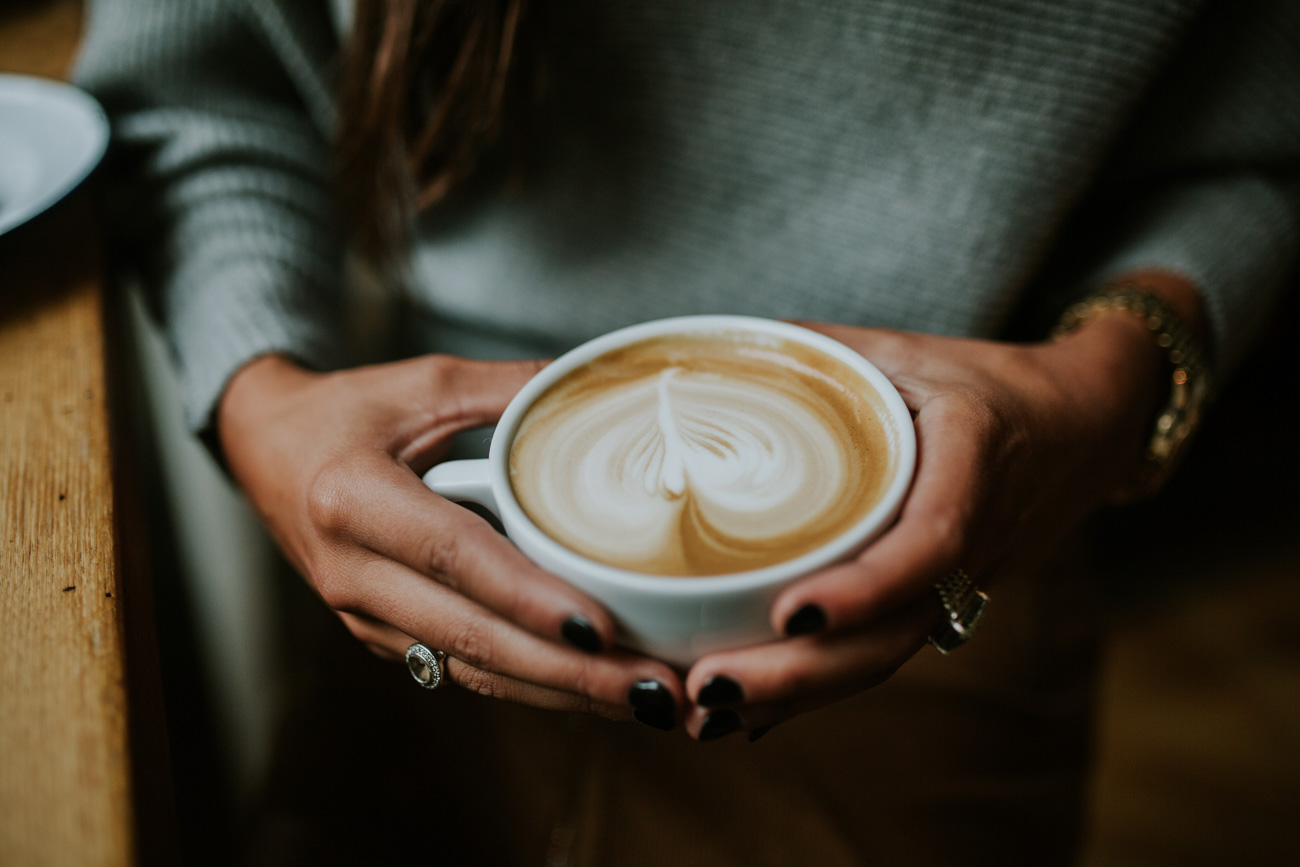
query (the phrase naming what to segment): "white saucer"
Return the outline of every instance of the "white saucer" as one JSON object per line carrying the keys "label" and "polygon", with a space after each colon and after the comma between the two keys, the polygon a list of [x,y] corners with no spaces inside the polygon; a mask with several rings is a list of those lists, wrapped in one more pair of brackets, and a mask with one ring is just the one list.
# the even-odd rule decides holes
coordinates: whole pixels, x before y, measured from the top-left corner
{"label": "white saucer", "polygon": [[103,110],[93,98],[77,88],[54,80],[15,75],[0,74],[0,235],[19,226],[60,200],[79,184],[101,160],[108,142],[109,126]]}

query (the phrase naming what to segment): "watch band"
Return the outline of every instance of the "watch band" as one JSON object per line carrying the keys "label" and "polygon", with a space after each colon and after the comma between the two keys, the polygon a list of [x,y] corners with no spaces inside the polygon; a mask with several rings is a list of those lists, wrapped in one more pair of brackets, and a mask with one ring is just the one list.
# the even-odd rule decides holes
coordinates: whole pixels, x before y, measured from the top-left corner
{"label": "watch band", "polygon": [[1051,336],[1060,337],[1077,329],[1083,322],[1103,312],[1124,311],[1142,320],[1166,355],[1169,366],[1169,399],[1158,415],[1134,483],[1120,492],[1119,500],[1130,500],[1154,494],[1169,476],[1195,430],[1212,391],[1212,382],[1204,348],[1187,325],[1163,299],[1152,293],[1130,284],[1116,284],[1071,305],[1063,314]]}

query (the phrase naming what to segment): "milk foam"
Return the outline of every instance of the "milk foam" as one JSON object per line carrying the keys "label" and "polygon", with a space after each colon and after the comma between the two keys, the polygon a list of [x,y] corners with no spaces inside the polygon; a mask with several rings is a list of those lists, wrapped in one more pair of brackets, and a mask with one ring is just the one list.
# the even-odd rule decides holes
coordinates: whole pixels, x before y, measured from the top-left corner
{"label": "milk foam", "polygon": [[672,575],[705,575],[743,571],[786,560],[825,544],[857,522],[875,502],[892,467],[885,431],[873,404],[880,398],[863,378],[838,361],[795,344],[774,348],[747,343],[738,335],[730,339],[677,337],[647,341],[598,359],[558,382],[528,411],[511,448],[511,476],[516,496],[534,523],[563,544],[592,559],[636,571]]}

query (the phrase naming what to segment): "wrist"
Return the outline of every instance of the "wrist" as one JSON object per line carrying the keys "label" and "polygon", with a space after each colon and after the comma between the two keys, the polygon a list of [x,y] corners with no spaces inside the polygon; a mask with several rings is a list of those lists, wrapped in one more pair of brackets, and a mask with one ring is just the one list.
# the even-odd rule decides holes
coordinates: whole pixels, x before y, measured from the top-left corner
{"label": "wrist", "polygon": [[1108,312],[1090,318],[1073,331],[1056,339],[1044,347],[1059,360],[1053,367],[1057,391],[1076,408],[1075,423],[1098,443],[1114,475],[1111,486],[1118,487],[1136,471],[1152,427],[1167,394],[1163,371],[1165,366],[1163,353],[1139,320],[1131,315]]}
{"label": "wrist", "polygon": [[285,397],[317,378],[319,374],[306,370],[288,356],[277,354],[266,354],[253,359],[241,367],[233,374],[222,393],[214,415],[217,440],[222,452],[229,457],[233,447],[243,432],[259,424],[259,420],[282,405]]}
{"label": "wrist", "polygon": [[[1133,472],[1111,499],[1123,501],[1155,493],[1174,467],[1196,425],[1210,390],[1210,372],[1205,348],[1208,329],[1204,308],[1198,292],[1189,280],[1167,272],[1144,271],[1123,275],[1100,291],[1081,300],[1066,311],[1053,335],[1060,342],[1069,338],[1080,340],[1107,327],[1117,335],[1124,331],[1130,350],[1132,376],[1148,382],[1155,371],[1157,389],[1144,391],[1155,399],[1138,402],[1133,409],[1149,408],[1149,412],[1139,412],[1137,417],[1146,420],[1146,438]],[[1143,353],[1133,341],[1144,342],[1147,348]]]}

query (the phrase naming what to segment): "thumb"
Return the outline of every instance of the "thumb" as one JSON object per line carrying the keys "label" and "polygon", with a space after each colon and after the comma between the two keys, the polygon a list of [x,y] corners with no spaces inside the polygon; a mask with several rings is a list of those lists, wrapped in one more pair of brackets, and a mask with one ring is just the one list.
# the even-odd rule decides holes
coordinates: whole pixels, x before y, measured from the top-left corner
{"label": "thumb", "polygon": [[550,362],[543,360],[501,361],[482,361],[458,359],[458,364],[439,379],[447,397],[453,397],[467,427],[495,423],[521,388]]}
{"label": "thumb", "polygon": [[449,437],[463,430],[496,424],[512,397],[548,362],[540,360],[514,361],[479,361],[444,355],[431,355],[406,363],[405,374],[399,383],[394,383],[399,399],[397,403],[408,408],[402,415],[406,418],[398,424],[397,449],[395,456],[418,471],[422,471],[436,461],[449,445]]}
{"label": "thumb", "polygon": [[849,326],[798,320],[795,324],[836,340],[869,360],[891,379],[910,370],[914,370],[923,359],[919,355],[914,336],[906,332],[870,327]]}

